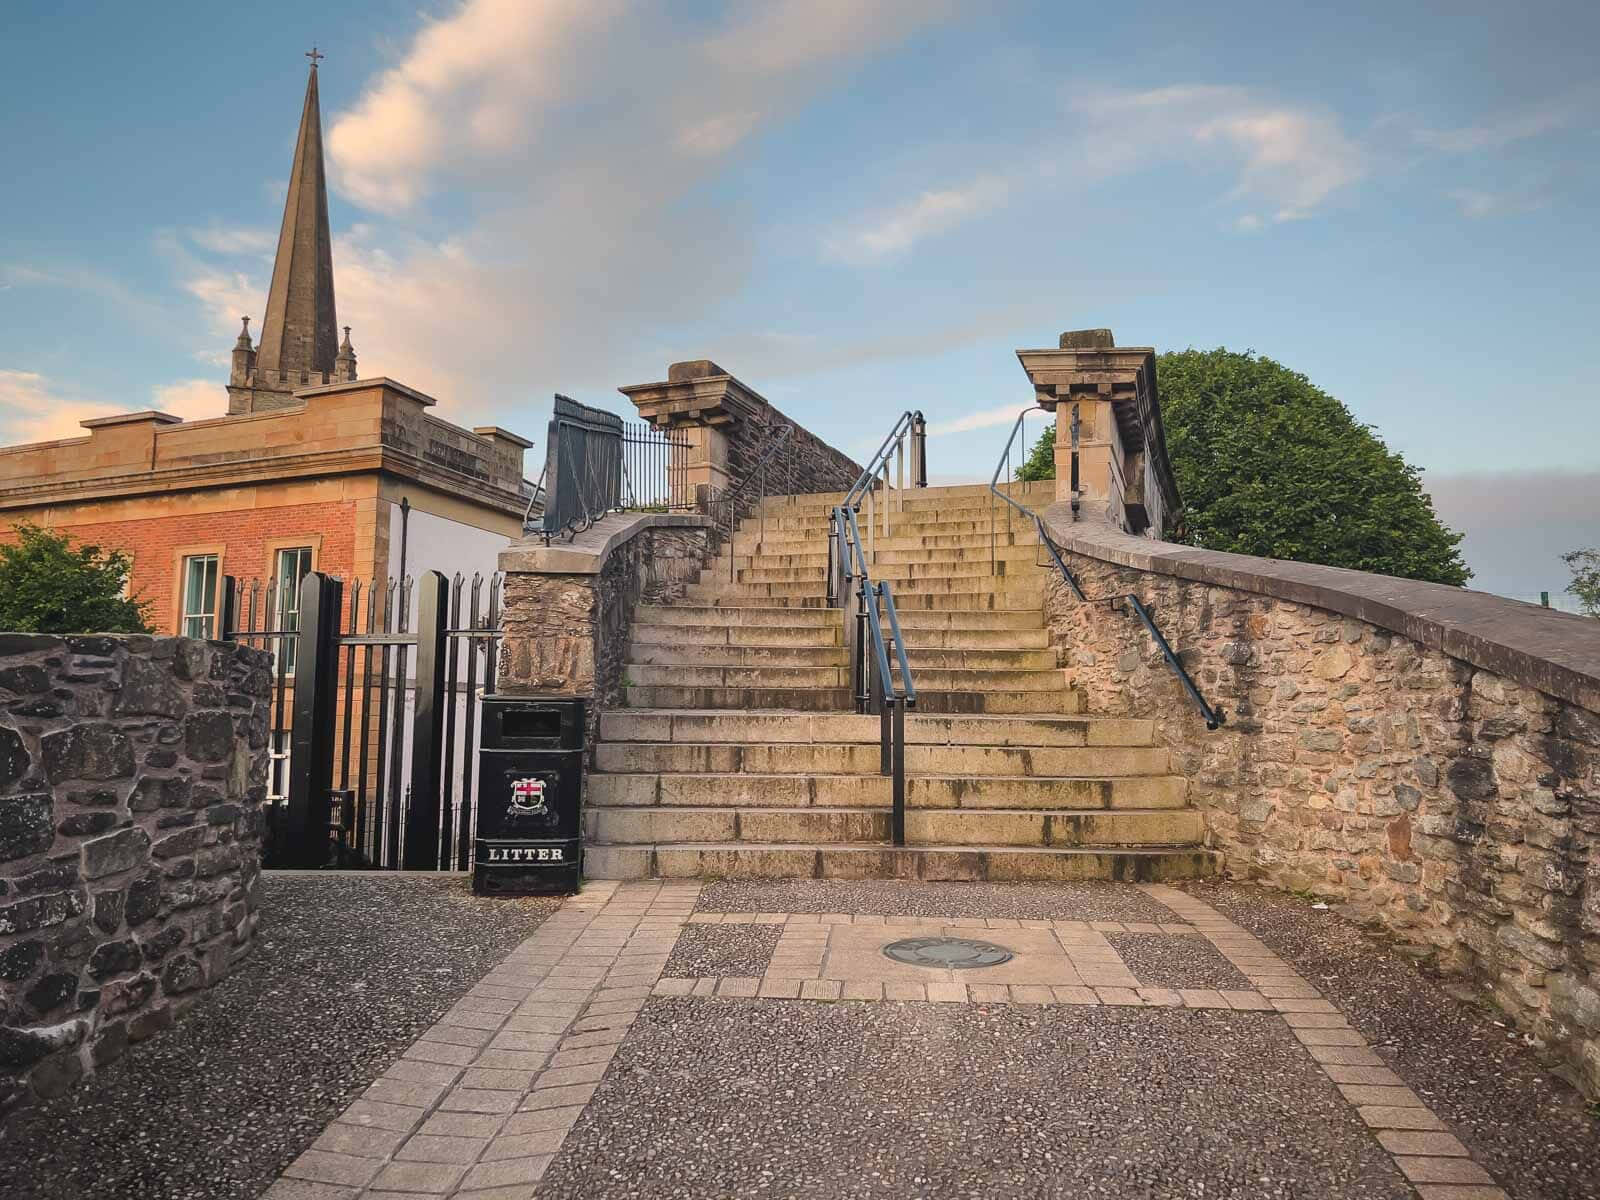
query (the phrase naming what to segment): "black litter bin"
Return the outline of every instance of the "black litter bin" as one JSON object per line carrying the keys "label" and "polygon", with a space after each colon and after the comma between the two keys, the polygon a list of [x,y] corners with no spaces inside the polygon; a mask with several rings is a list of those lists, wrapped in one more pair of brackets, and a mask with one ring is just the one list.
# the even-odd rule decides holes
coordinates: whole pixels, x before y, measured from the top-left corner
{"label": "black litter bin", "polygon": [[576,893],[582,870],[581,810],[586,708],[585,698],[488,696],[484,698],[480,739],[477,817],[473,886],[478,894],[526,895]]}

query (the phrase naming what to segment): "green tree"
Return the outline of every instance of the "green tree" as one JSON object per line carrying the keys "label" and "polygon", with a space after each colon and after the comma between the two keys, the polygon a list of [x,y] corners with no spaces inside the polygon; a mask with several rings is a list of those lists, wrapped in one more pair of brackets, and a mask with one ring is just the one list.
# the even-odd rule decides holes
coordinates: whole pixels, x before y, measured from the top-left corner
{"label": "green tree", "polygon": [[0,545],[0,630],[51,634],[148,632],[146,601],[125,596],[132,559],[118,550],[103,551],[98,545],[74,545],[71,536],[52,532],[26,522],[15,525],[16,544]]}
{"label": "green tree", "polygon": [[1600,618],[1600,550],[1589,548],[1565,553],[1562,558],[1572,572],[1572,582],[1566,590],[1577,598],[1584,613]]}
{"label": "green tree", "polygon": [[1054,452],[1055,432],[1053,423],[1049,423],[1029,453],[1027,458],[1018,469],[1016,477],[1019,481],[1026,482],[1055,478]]}
{"label": "green tree", "polygon": [[[1157,380],[1168,451],[1182,501],[1181,541],[1212,549],[1344,567],[1454,585],[1464,584],[1471,575],[1459,552],[1460,536],[1441,523],[1421,482],[1421,471],[1390,451],[1370,427],[1359,423],[1342,403],[1298,373],[1266,357],[1222,349],[1165,353],[1158,357]],[[1053,431],[1046,429],[1019,473],[1020,478],[1054,478]]]}

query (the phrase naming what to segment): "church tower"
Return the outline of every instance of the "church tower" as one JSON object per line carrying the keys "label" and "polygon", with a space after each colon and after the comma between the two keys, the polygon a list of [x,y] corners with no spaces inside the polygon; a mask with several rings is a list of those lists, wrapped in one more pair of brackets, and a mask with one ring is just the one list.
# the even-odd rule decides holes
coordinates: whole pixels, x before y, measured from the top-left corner
{"label": "church tower", "polygon": [[228,389],[230,415],[272,410],[295,403],[292,393],[297,389],[355,378],[355,361],[346,332],[345,347],[339,346],[318,86],[318,53],[314,49],[291,169],[282,224],[259,343],[251,347],[247,324],[235,346]]}

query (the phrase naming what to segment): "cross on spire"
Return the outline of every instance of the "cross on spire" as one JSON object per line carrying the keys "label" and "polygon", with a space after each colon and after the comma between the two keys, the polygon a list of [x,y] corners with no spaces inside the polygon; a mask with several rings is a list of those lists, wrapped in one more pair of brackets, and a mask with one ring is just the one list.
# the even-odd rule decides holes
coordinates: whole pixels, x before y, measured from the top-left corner
{"label": "cross on spire", "polygon": [[312,51],[306,52],[305,56],[311,60],[312,69],[315,70],[319,61],[327,56],[319,53],[314,44]]}

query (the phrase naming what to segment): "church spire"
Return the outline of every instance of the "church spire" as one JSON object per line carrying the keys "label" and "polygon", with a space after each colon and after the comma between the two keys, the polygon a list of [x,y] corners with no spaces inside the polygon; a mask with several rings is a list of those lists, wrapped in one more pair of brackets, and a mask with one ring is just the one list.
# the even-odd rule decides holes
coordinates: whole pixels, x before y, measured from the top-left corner
{"label": "church spire", "polygon": [[256,357],[257,387],[291,389],[328,382],[336,368],[337,334],[329,222],[318,87],[318,60],[323,56],[313,49],[301,120],[292,163],[280,237]]}

